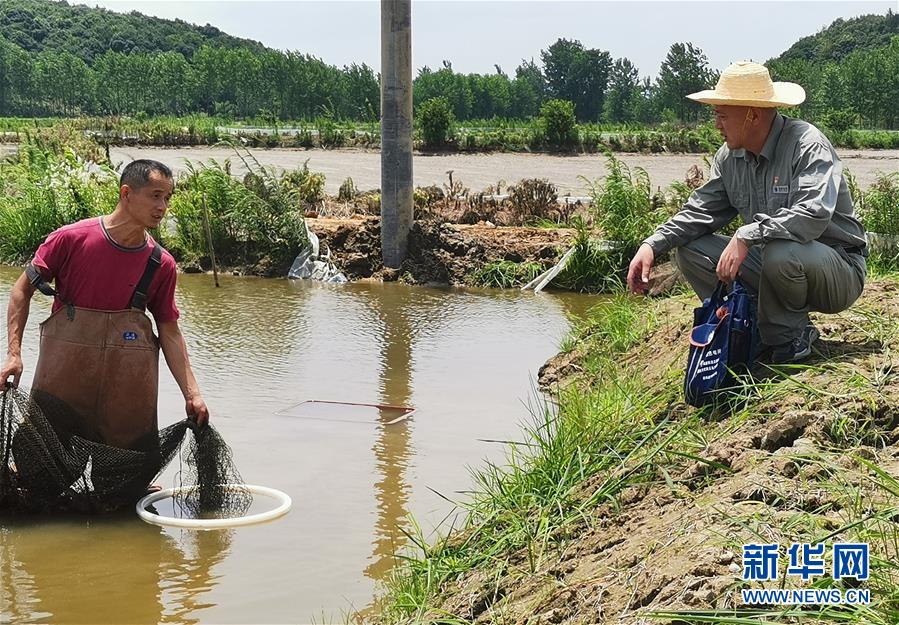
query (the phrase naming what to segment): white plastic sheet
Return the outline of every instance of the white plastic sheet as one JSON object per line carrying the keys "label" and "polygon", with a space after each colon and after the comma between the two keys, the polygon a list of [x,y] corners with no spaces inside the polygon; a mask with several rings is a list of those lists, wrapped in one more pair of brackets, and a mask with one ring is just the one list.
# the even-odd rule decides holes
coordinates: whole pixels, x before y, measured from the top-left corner
{"label": "white plastic sheet", "polygon": [[306,228],[308,243],[307,247],[300,252],[295,259],[288,273],[288,279],[307,279],[330,283],[344,283],[348,281],[344,274],[337,269],[330,260],[330,250],[325,254],[320,254],[320,243],[318,238],[309,228],[307,223]]}

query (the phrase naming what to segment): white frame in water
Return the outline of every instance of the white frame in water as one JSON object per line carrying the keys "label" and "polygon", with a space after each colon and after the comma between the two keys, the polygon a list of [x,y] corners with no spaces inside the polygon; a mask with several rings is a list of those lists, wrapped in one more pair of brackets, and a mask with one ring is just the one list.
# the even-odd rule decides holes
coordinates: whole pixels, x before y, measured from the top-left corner
{"label": "white frame in water", "polygon": [[[367,407],[403,412],[400,416],[385,423],[382,425],[393,425],[404,421],[413,415],[417,410],[415,407],[407,406],[353,402],[330,400],[321,400],[313,399],[311,400],[306,400],[283,409],[275,413],[277,416],[291,416],[288,412],[303,405],[312,404],[324,404]],[[306,419],[327,420],[319,417],[301,417]]]}
{"label": "white frame in water", "polygon": [[256,514],[232,518],[214,519],[203,519],[168,517],[163,516],[147,511],[147,506],[164,499],[171,498],[180,493],[194,490],[199,487],[184,487],[164,489],[160,491],[146,495],[136,505],[137,514],[145,522],[165,527],[176,527],[188,529],[206,530],[223,529],[256,524],[273,520],[285,514],[291,509],[292,501],[287,494],[279,490],[257,485],[227,484],[222,486],[227,489],[247,489],[251,494],[270,497],[278,501],[279,505],[272,510]]}

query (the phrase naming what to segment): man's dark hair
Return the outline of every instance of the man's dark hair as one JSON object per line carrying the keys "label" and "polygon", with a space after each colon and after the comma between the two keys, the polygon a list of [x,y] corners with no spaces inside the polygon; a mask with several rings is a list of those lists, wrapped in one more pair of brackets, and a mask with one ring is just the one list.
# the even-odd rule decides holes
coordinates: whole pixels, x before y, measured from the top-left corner
{"label": "man's dark hair", "polygon": [[156,172],[169,179],[173,179],[173,174],[170,168],[164,164],[155,160],[143,159],[131,161],[123,170],[120,179],[120,186],[127,185],[131,188],[136,190],[145,186],[149,183],[151,173]]}

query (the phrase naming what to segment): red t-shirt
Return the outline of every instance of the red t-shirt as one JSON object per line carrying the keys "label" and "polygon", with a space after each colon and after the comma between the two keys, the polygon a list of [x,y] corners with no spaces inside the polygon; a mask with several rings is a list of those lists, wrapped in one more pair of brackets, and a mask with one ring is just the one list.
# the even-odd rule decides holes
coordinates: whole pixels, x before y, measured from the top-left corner
{"label": "red t-shirt", "polygon": [[[135,288],[144,272],[152,249],[157,243],[149,234],[144,244],[135,248],[124,247],[116,243],[107,233],[101,218],[90,218],[63,227],[51,233],[38,249],[32,262],[47,281],[54,281],[58,296],[52,305],[55,312],[66,301],[78,307],[108,311],[128,310]],[[160,266],[153,277],[148,290],[147,306],[157,323],[175,321],[181,316],[174,302],[177,269],[173,256],[163,249]]]}

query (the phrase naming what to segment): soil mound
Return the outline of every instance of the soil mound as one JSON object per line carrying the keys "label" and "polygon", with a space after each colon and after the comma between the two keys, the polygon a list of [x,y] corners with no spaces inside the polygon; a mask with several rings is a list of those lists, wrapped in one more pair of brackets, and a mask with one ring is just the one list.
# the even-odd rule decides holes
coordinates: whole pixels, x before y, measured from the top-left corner
{"label": "soil mound", "polygon": [[573,242],[574,231],[569,229],[549,229],[530,227],[499,227],[487,224],[454,224],[427,220],[415,221],[410,233],[407,258],[398,271],[383,268],[381,261],[380,219],[375,216],[349,219],[321,218],[306,219],[310,228],[330,250],[334,263],[352,280],[372,278],[386,281],[400,279],[413,284],[438,284],[460,285],[469,284],[472,274],[489,262],[504,260],[519,262],[538,262],[549,268]]}

